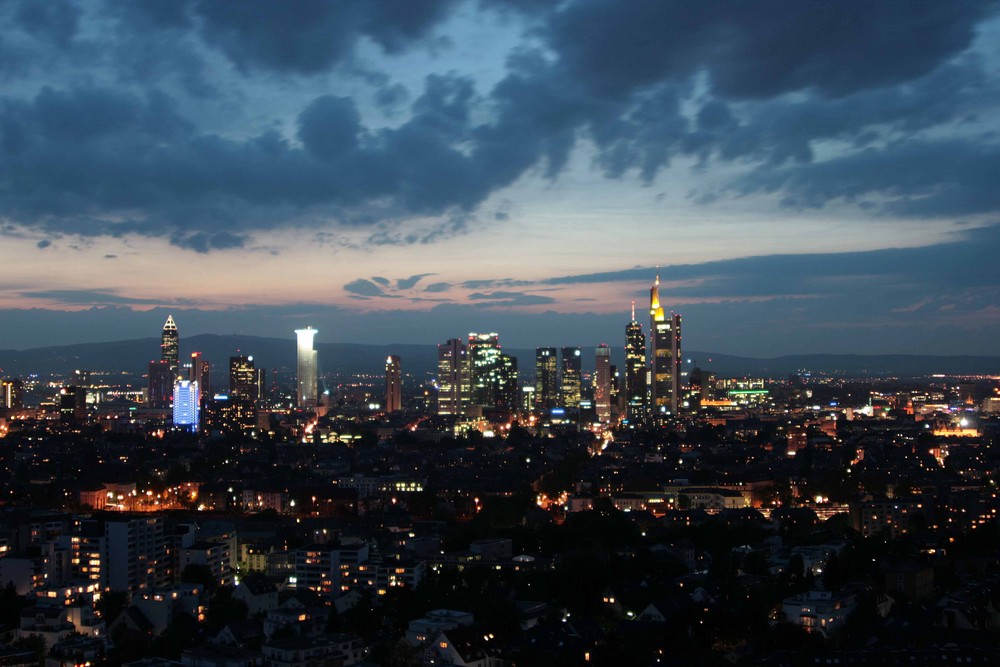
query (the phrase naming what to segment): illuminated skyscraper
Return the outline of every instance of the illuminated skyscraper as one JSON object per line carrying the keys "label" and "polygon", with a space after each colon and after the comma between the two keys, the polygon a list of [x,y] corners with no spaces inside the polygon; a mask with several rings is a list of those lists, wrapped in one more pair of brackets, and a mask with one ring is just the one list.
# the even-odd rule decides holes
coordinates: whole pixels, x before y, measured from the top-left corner
{"label": "illuminated skyscraper", "polygon": [[535,388],[534,393],[535,407],[542,409],[551,409],[559,404],[558,355],[557,348],[536,348],[535,379]]}
{"label": "illuminated skyscraper", "polygon": [[400,357],[396,355],[389,355],[386,360],[385,379],[385,411],[389,413],[401,410],[402,383],[401,364]]}
{"label": "illuminated skyscraper", "polygon": [[499,358],[499,371],[497,377],[496,406],[508,410],[515,411],[519,409],[521,396],[519,380],[517,358],[502,353]]}
{"label": "illuminated skyscraper", "polygon": [[667,317],[659,299],[659,277],[657,276],[650,293],[651,339],[652,344],[651,363],[652,384],[650,393],[651,407],[655,413],[660,414],[667,412],[677,415],[680,391],[681,347],[681,319],[679,314],[672,313]]}
{"label": "illuminated skyscraper", "polygon": [[569,408],[579,408],[581,400],[581,383],[582,367],[581,350],[577,347],[563,347],[561,351],[562,355],[561,401],[563,406]]}
{"label": "illuminated skyscraper", "polygon": [[471,405],[487,407],[496,407],[498,400],[498,392],[499,378],[501,371],[501,350],[497,333],[480,334],[474,332],[469,334],[468,350],[470,363]]}
{"label": "illuminated skyscraper", "polygon": [[258,374],[252,356],[232,356],[230,359],[229,392],[231,396],[237,396],[254,400],[259,398]]}
{"label": "illuminated skyscraper", "polygon": [[635,421],[643,419],[646,415],[647,399],[646,337],[642,330],[642,325],[635,319],[635,304],[633,300],[632,305],[632,317],[626,328],[626,338],[625,353],[626,361],[625,384],[625,392],[626,414],[629,420]]}
{"label": "illuminated skyscraper", "polygon": [[161,335],[161,360],[167,362],[170,372],[176,375],[179,369],[179,333],[176,325],[171,315],[169,315],[163,327]]}
{"label": "illuminated skyscraper", "polygon": [[22,379],[16,379],[6,380],[0,383],[0,388],[3,388],[0,392],[0,407],[12,410],[18,410],[23,409],[24,386]]}
{"label": "illuminated skyscraper", "polygon": [[175,427],[194,432],[199,430],[200,399],[199,384],[187,380],[176,380],[173,389],[173,422]]}
{"label": "illuminated skyscraper", "polygon": [[297,337],[297,401],[300,408],[316,407],[318,394],[318,360],[317,353],[313,348],[314,337],[319,332],[310,326],[305,329],[295,330]]}
{"label": "illuminated skyscraper", "polygon": [[594,402],[596,414],[599,421],[604,422],[610,421],[611,413],[611,350],[607,344],[600,344],[595,351],[595,370],[593,387],[594,391]]}
{"label": "illuminated skyscraper", "polygon": [[458,339],[449,339],[444,345],[438,345],[438,414],[464,415],[469,404],[470,394],[469,359],[467,349],[464,343]]}

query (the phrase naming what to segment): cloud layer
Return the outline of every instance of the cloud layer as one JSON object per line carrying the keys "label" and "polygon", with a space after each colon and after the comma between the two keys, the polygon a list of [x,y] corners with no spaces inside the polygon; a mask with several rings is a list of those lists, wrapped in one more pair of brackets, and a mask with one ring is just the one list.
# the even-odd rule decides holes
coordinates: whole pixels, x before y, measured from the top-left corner
{"label": "cloud layer", "polygon": [[[691,194],[701,204],[737,197],[777,197],[781,205],[795,209],[847,205],[886,215],[920,217],[994,215],[1000,206],[992,178],[998,166],[996,56],[986,45],[997,35],[996,2],[745,2],[715,3],[585,0],[556,3],[358,0],[297,2],[294,11],[272,2],[153,1],[127,4],[61,0],[46,3],[12,2],[0,7],[0,75],[7,85],[0,99],[0,217],[46,235],[162,237],[179,246],[203,252],[243,247],[257,232],[317,225],[339,228],[373,227],[373,243],[426,243],[466,229],[466,221],[492,196],[532,173],[558,179],[575,152],[587,153],[605,177],[651,183],[680,158],[708,174],[719,165],[737,166],[737,173]],[[483,82],[448,49],[471,15],[473,21],[503,21],[521,36],[505,57],[498,81]],[[414,90],[392,79],[392,67],[414,55],[432,64]],[[439,231],[414,233],[409,220],[439,218]],[[281,104],[255,104],[254,97],[270,101],[283,87],[293,93]],[[388,122],[379,109],[398,108],[396,120]]]}

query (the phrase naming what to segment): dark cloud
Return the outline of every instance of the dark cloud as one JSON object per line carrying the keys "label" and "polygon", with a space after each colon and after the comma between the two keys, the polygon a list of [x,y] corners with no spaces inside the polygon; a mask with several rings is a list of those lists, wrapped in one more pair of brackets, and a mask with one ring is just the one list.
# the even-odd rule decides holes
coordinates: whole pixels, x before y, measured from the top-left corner
{"label": "dark cloud", "polygon": [[198,232],[186,234],[176,234],[171,237],[171,242],[179,247],[190,249],[200,253],[206,253],[213,250],[225,250],[243,247],[247,241],[246,236],[232,234],[224,231],[222,232],[210,233]]}
{"label": "dark cloud", "polygon": [[344,290],[358,296],[366,297],[385,296],[383,290],[375,283],[369,280],[363,279],[358,279],[344,285]]}
{"label": "dark cloud", "polygon": [[372,276],[372,280],[379,284],[383,286],[388,286],[392,283],[388,278],[381,276]]}
{"label": "dark cloud", "polygon": [[402,289],[404,290],[413,288],[419,281],[426,277],[436,275],[432,273],[426,273],[424,274],[418,274],[405,278],[397,279],[396,284],[397,289]]}
{"label": "dark cloud", "polygon": [[323,96],[314,100],[299,116],[299,137],[306,149],[323,160],[333,160],[356,148],[361,125],[359,115],[353,101],[349,99],[330,96]]}
{"label": "dark cloud", "polygon": [[108,305],[159,305],[164,302],[159,300],[136,298],[120,296],[116,290],[76,290],[69,289],[65,290],[36,290],[21,292],[20,295],[26,298],[49,300],[60,304],[97,306]]}
{"label": "dark cloud", "polygon": [[406,87],[401,84],[398,83],[379,87],[375,94],[375,102],[382,110],[388,113],[395,113],[409,97],[409,92]]}
{"label": "dark cloud", "polygon": [[398,52],[409,44],[426,36],[427,32],[445,15],[453,0],[430,0],[412,3],[389,0],[348,0],[341,2],[327,2],[323,0],[299,0],[292,12],[286,5],[268,0],[249,0],[238,3],[221,3],[210,0],[201,0],[191,5],[192,11],[202,23],[202,37],[207,43],[221,51],[245,72],[257,69],[304,74],[316,74],[327,70],[347,57],[360,37],[369,37],[389,52]]}
{"label": "dark cloud", "polygon": [[523,306],[547,304],[555,303],[555,299],[547,296],[507,291],[497,291],[485,293],[478,292],[469,294],[468,298],[485,306]]}
{"label": "dark cloud", "polygon": [[1000,225],[996,224],[955,233],[955,240],[938,245],[855,252],[798,254],[747,257],[694,264],[659,267],[640,267],[619,271],[564,276],[538,281],[539,285],[598,284],[612,282],[648,282],[657,274],[664,284],[660,291],[669,298],[723,298],[736,299],[799,296],[826,297],[848,293],[859,294],[874,286],[879,290],[894,290],[914,293],[951,292],[969,289],[1000,289],[1000,275],[995,271],[990,259],[1000,253]]}
{"label": "dark cloud", "polygon": [[451,284],[446,282],[435,282],[427,285],[424,289],[425,292],[434,293],[439,293],[447,291],[451,288]]}
{"label": "dark cloud", "polygon": [[744,194],[755,192],[781,192],[784,205],[801,208],[818,208],[834,201],[865,202],[891,213],[912,216],[959,216],[1000,211],[1000,196],[996,175],[1000,173],[1000,147],[983,141],[941,140],[917,142],[911,141],[882,148],[870,148],[858,153],[792,169],[759,170],[737,180],[734,187]]}
{"label": "dark cloud", "polygon": [[19,4],[16,14],[16,18],[21,28],[30,34],[42,39],[64,46],[68,44],[76,34],[81,11],[75,4],[66,0],[47,0],[43,2],[34,2],[30,0],[24,0]]}
{"label": "dark cloud", "polygon": [[793,91],[812,90],[831,96],[898,83],[924,75],[970,44],[978,21],[994,9],[996,4],[961,0],[953,3],[894,1],[875,3],[858,0],[831,3],[809,0],[791,5],[780,0],[758,1],[733,0],[720,3],[693,3],[682,0],[640,0],[629,3],[627,12],[613,0],[571,2],[554,14],[545,35],[567,75],[583,82],[602,96],[624,95],[668,79],[683,79],[705,69],[715,90],[725,96],[761,98]]}
{"label": "dark cloud", "polygon": [[500,279],[481,279],[464,281],[459,286],[466,289],[472,289],[477,290],[489,288],[505,288],[529,285],[533,284],[532,281],[517,280],[509,278],[504,278]]}
{"label": "dark cloud", "polygon": [[[245,102],[232,78],[208,67],[224,56],[254,85],[270,85],[269,76],[324,74],[354,58],[356,45],[368,39],[394,55],[424,43],[456,6],[451,0],[410,3],[391,0],[303,1],[294,10],[269,0],[234,3],[187,0],[87,5],[62,1],[10,4],[0,15],[19,39],[0,41],[0,70],[23,71],[41,52],[79,66],[75,85],[0,99],[0,214],[42,232],[87,235],[149,234],[199,252],[241,247],[256,230],[298,226],[317,217],[347,226],[370,226],[372,245],[427,244],[465,232],[477,224],[476,209],[493,194],[532,172],[556,179],[583,138],[594,148],[596,165],[611,179],[635,173],[648,184],[680,155],[706,170],[715,159],[752,171],[725,187],[692,191],[692,201],[708,204],[726,195],[768,193],[792,206],[811,207],[841,200],[902,215],[931,216],[996,212],[1000,205],[988,182],[996,166],[996,136],[973,136],[971,128],[989,123],[1000,96],[989,58],[967,51],[997,2],[807,1],[795,3],[735,0],[714,4],[661,0],[636,0],[624,8],[611,0],[569,0],[561,3],[481,2],[488,12],[498,7],[508,21],[523,21],[538,49],[520,47],[509,55],[506,75],[490,90],[477,90],[474,80],[454,73],[432,74],[404,110],[408,92],[381,71],[361,76],[377,104],[398,114],[398,123],[369,127],[354,99],[327,92],[302,105],[290,130],[264,116],[253,129],[235,128],[231,135],[208,131],[193,110],[212,99],[216,114]],[[82,43],[82,15],[107,30],[101,43]],[[482,219],[505,221],[509,208],[502,206]],[[413,217],[440,219],[436,226],[406,224]],[[929,139],[962,129],[965,140]],[[118,80],[123,88],[98,87],[95,81]]]}
{"label": "dark cloud", "polygon": [[49,247],[52,245],[51,241],[47,239],[44,239],[37,242],[36,247],[40,249],[44,249]]}

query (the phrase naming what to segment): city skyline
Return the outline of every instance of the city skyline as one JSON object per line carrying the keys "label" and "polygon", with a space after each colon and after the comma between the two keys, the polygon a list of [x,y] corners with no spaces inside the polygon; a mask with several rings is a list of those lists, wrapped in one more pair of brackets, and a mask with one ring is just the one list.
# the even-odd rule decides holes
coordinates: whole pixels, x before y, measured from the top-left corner
{"label": "city skyline", "polygon": [[500,331],[510,347],[620,344],[630,305],[659,273],[664,308],[684,314],[684,339],[695,349],[762,357],[793,353],[1000,354],[1000,274],[994,269],[1000,233],[995,177],[1000,164],[997,112],[1000,21],[995,3],[871,3],[729,5],[706,9],[689,3],[574,1],[559,4],[436,0],[407,13],[382,3],[302,3],[294,14],[271,3],[244,4],[239,12],[215,3],[129,4],[68,0],[37,6],[10,4],[0,8],[5,85],[0,108],[0,349],[141,338],[170,314],[184,321],[185,335],[231,332],[282,338],[306,321],[324,332],[318,342],[403,342],[437,344],[473,331]]}

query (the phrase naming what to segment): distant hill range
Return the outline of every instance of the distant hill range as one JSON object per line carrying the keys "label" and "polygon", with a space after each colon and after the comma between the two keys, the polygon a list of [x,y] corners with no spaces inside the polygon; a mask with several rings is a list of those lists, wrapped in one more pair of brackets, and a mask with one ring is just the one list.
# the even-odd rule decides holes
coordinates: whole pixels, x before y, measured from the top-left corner
{"label": "distant hill range", "polygon": [[[801,371],[859,376],[896,376],[1000,374],[1000,356],[847,355],[839,354],[792,355],[769,358],[753,358],[688,350],[684,358],[694,360],[693,364],[722,376],[750,376],[779,377]],[[150,360],[159,358],[159,338],[38,348],[20,351],[0,350],[0,376],[9,377],[36,373],[44,375],[67,375],[74,370],[109,371],[145,373]],[[436,346],[424,344],[372,345],[341,343],[318,343],[320,373],[341,375],[382,374],[388,354],[400,355],[405,373],[420,379],[436,374]],[[240,354],[253,355],[259,368],[278,368],[294,374],[296,353],[294,340],[236,335],[208,335],[181,338],[181,361],[197,350],[213,364],[213,375],[221,381],[228,367],[228,357]],[[522,377],[534,375],[534,349],[504,349],[517,359]],[[593,348],[583,348],[584,370],[592,369],[594,362]],[[614,348],[612,362],[623,367],[623,349]]]}

